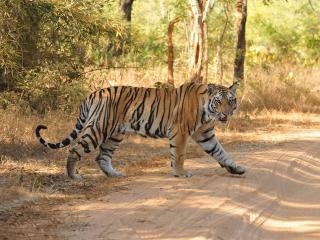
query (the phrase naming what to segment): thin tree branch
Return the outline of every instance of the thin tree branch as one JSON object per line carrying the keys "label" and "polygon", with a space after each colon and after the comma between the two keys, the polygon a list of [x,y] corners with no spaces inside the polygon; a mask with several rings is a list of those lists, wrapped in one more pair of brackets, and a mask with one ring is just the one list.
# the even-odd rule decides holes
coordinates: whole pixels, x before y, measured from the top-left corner
{"label": "thin tree branch", "polygon": [[206,21],[207,13],[214,7],[215,1],[216,0],[207,0],[205,6],[203,15],[202,22],[205,22]]}
{"label": "thin tree branch", "polygon": [[315,6],[314,8],[314,5],[311,0],[308,0],[308,2],[310,6],[310,7],[316,14],[320,14],[320,12],[318,8],[317,10]]}
{"label": "thin tree branch", "polygon": [[236,54],[234,64],[234,78],[233,82],[238,85],[243,81],[244,77],[244,65],[246,49],[246,29],[247,7],[247,0],[237,0],[236,13],[237,13],[236,17],[237,25],[237,35]]}
{"label": "thin tree branch", "polygon": [[95,69],[94,69],[84,72],[80,73],[79,76],[84,75],[88,73],[94,72],[97,71],[105,70],[110,69],[136,69],[144,67],[142,66],[108,66],[110,67],[106,67]]}
{"label": "thin tree branch", "polygon": [[180,19],[181,18],[177,17],[176,18],[170,21],[168,27],[167,39],[168,51],[168,63],[167,61],[168,67],[168,84],[174,86],[174,75],[173,77],[174,69],[174,59],[173,42],[172,37],[174,26]]}

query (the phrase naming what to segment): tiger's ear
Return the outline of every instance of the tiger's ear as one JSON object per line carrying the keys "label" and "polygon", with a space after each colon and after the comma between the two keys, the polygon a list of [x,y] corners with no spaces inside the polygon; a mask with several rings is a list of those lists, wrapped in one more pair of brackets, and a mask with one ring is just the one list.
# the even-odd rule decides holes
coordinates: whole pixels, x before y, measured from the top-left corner
{"label": "tiger's ear", "polygon": [[236,93],[236,91],[238,87],[240,84],[238,80],[235,80],[231,86],[229,87],[229,91],[230,90],[234,93]]}
{"label": "tiger's ear", "polygon": [[210,95],[214,92],[215,88],[216,88],[214,84],[208,84],[208,94]]}

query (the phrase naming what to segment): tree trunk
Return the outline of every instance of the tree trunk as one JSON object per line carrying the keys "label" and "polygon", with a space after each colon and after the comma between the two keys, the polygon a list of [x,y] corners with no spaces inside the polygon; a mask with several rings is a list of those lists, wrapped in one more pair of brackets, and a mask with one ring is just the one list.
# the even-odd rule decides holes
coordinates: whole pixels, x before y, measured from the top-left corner
{"label": "tree trunk", "polygon": [[190,77],[192,81],[199,83],[207,83],[208,65],[208,32],[206,20],[206,17],[211,8],[212,8],[215,1],[213,0],[189,0],[190,2],[192,12],[193,16],[193,29],[191,35],[191,47],[190,72]]}
{"label": "tree trunk", "polygon": [[236,32],[237,36],[236,51],[234,65],[234,80],[233,80],[238,86],[244,79],[244,65],[246,50],[246,43],[245,32],[247,13],[247,0],[236,0]]}
{"label": "tree trunk", "polygon": [[222,83],[223,75],[223,66],[222,51],[222,47],[219,43],[216,49],[216,54],[214,68],[214,76],[215,80],[218,80],[220,84],[224,84]]}
{"label": "tree trunk", "polygon": [[168,53],[168,84],[174,87],[174,74],[173,76],[174,70],[174,55],[173,46],[172,35],[175,23],[177,23],[179,20],[177,17],[169,22],[168,29],[167,37]]}
{"label": "tree trunk", "polygon": [[159,0],[159,4],[160,14],[161,18],[164,18],[165,17],[165,13],[164,0]]}
{"label": "tree trunk", "polygon": [[22,49],[22,67],[25,68],[32,68],[37,65],[38,57],[38,50],[37,45],[39,33],[39,26],[41,18],[35,14],[31,11],[29,12],[28,10],[28,18],[29,28],[28,32],[25,33],[22,40],[21,41],[20,45]]}
{"label": "tree trunk", "polygon": [[203,68],[202,79],[202,83],[206,84],[207,83],[208,67],[208,30],[207,23],[205,20],[203,23],[203,57]]}
{"label": "tree trunk", "polygon": [[134,0],[120,0],[119,4],[121,15],[122,13],[122,16],[126,21],[131,22],[132,7],[133,3]]}
{"label": "tree trunk", "polygon": [[126,24],[126,32],[128,33],[127,37],[120,36],[116,37],[115,42],[109,44],[108,48],[109,52],[111,50],[113,55],[117,57],[121,55],[125,52],[125,48],[126,42],[130,42],[131,40],[131,25],[132,9],[133,1],[135,0],[119,0],[119,12]]}
{"label": "tree trunk", "polygon": [[202,70],[203,50],[203,38],[204,34],[203,29],[203,20],[202,22],[203,16],[203,4],[202,0],[190,0],[191,8],[193,15],[193,29],[191,35],[191,40],[192,42],[191,49],[190,74],[191,79],[195,82],[200,83],[202,82],[202,78],[201,74]]}
{"label": "tree trunk", "polygon": [[227,26],[229,23],[229,19],[227,7],[227,2],[224,7],[225,15],[226,18],[224,26],[220,35],[216,51],[215,65],[214,74],[216,80],[220,80],[219,81],[221,85],[223,84],[222,79],[223,81],[223,49],[224,37],[226,32]]}

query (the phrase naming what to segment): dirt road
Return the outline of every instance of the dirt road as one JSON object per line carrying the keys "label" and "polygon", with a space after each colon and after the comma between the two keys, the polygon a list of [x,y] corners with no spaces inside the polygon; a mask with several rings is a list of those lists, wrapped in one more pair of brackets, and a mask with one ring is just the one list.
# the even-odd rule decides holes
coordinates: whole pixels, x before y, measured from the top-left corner
{"label": "dirt road", "polygon": [[269,136],[269,141],[236,145],[230,152],[233,158],[239,163],[247,166],[247,173],[243,177],[232,176],[222,169],[212,160],[207,157],[191,158],[186,161],[186,168],[194,173],[192,178],[175,178],[170,175],[168,166],[152,169],[141,176],[132,177],[118,184],[115,191],[106,196],[93,201],[79,201],[59,208],[65,227],[60,233],[63,238],[74,239],[214,239],[320,239],[320,131],[306,131],[286,134],[273,134]]}

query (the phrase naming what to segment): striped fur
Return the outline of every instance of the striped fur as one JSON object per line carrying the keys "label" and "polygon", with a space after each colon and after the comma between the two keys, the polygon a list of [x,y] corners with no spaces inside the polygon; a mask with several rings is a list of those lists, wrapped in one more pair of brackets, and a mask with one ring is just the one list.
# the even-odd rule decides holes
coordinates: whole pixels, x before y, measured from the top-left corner
{"label": "striped fur", "polygon": [[99,90],[92,93],[88,96],[81,106],[79,116],[75,127],[69,136],[61,142],[55,143],[49,143],[41,137],[40,131],[48,128],[40,124],[36,129],[36,135],[41,144],[52,149],[62,148],[72,143],[81,131],[81,136],[76,143],[71,147],[67,162],[67,172],[70,178],[81,178],[76,172],[76,164],[84,154],[99,148],[100,153],[96,160],[102,170],[109,176],[124,176],[115,170],[111,164],[113,152],[118,148],[126,133],[134,132],[146,137],[159,138],[168,138],[171,163],[175,176],[185,176],[190,177],[191,173],[183,169],[185,154],[186,142],[189,135],[199,143],[208,154],[212,156],[231,173],[242,174],[246,171],[242,166],[237,166],[224,150],[215,137],[214,126],[216,121],[226,122],[236,107],[236,99],[234,85],[229,88],[211,84],[202,84],[188,83],[176,88],[144,88],[124,86],[117,86]]}

